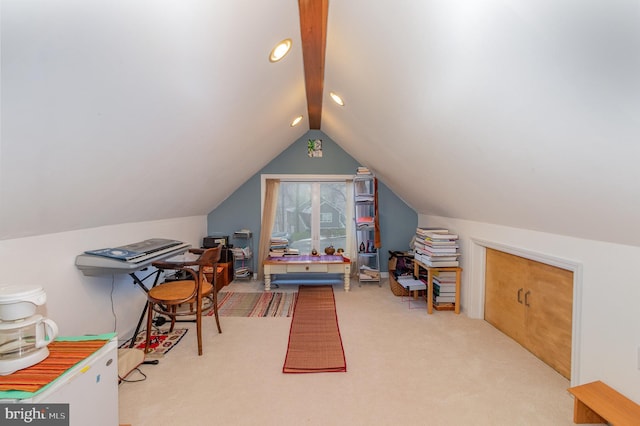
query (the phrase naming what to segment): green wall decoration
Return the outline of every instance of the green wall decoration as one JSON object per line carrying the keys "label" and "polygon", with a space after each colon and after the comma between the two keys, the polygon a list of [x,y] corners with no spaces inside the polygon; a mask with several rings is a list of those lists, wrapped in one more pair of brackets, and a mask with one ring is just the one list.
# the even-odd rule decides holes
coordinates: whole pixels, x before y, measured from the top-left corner
{"label": "green wall decoration", "polygon": [[309,139],[307,145],[308,156],[312,158],[321,158],[322,156],[322,140],[320,139]]}

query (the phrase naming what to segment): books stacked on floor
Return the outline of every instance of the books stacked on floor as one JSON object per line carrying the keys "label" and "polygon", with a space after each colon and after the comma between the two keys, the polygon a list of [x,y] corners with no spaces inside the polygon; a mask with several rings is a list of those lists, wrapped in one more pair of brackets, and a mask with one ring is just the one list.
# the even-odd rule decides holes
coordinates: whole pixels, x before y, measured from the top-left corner
{"label": "books stacked on floor", "polygon": [[414,252],[414,258],[426,266],[435,267],[459,267],[459,254],[458,235],[450,233],[447,229],[441,228],[435,228],[417,227],[416,234]]}
{"label": "books stacked on floor", "polygon": [[434,306],[439,307],[453,305],[456,300],[456,271],[435,271],[433,279],[433,300]]}
{"label": "books stacked on floor", "polygon": [[371,171],[368,168],[361,166],[357,168],[357,175],[372,175]]}

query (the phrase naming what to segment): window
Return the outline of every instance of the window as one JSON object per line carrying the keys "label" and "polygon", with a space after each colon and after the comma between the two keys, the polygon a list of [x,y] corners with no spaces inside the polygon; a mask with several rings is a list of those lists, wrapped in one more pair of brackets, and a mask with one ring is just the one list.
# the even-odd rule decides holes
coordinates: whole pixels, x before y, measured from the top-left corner
{"label": "window", "polygon": [[291,248],[298,250],[300,254],[309,254],[314,248],[319,252],[323,252],[325,248],[331,245],[349,252],[350,239],[348,235],[352,232],[353,203],[351,193],[348,188],[351,183],[351,176],[335,176],[331,177],[321,176],[279,176],[280,182],[276,212],[272,235],[287,239]]}

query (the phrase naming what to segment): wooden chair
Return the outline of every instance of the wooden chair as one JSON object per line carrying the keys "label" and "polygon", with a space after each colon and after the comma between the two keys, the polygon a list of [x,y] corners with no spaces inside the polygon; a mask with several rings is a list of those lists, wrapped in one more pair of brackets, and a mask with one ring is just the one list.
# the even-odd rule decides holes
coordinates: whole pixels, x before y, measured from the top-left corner
{"label": "wooden chair", "polygon": [[[169,270],[184,271],[187,275],[188,279],[173,281],[168,281],[151,288],[147,294],[148,301],[147,324],[145,353],[149,352],[153,315],[153,311],[171,318],[171,332],[174,328],[177,316],[196,316],[198,355],[202,355],[202,336],[201,327],[203,308],[203,298],[210,297],[219,334],[222,332],[218,316],[217,295],[215,284],[217,273],[213,272],[211,282],[207,278],[204,272],[205,267],[211,267],[213,271],[217,271],[217,263],[220,259],[222,246],[213,248],[204,250],[196,249],[190,249],[192,253],[201,254],[197,260],[186,262],[176,262],[164,261],[154,262],[152,265],[161,270]],[[178,310],[179,305],[188,305],[189,309],[185,310]]]}

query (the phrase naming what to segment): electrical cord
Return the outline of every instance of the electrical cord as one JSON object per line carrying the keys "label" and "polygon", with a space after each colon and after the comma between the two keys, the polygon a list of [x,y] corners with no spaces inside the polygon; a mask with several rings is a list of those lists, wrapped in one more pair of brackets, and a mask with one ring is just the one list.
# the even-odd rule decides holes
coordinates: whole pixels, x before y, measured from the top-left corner
{"label": "electrical cord", "polygon": [[111,309],[114,320],[114,325],[113,332],[117,332],[117,316],[115,312],[114,302],[115,282],[115,274],[112,274],[111,292],[110,295],[111,305]]}
{"label": "electrical cord", "polygon": [[127,377],[130,376],[133,371],[137,371],[141,376],[142,374],[142,378],[132,380],[130,379],[123,378],[119,378],[120,383],[134,383],[143,381],[147,379],[147,376],[141,371],[139,367],[137,367],[128,374]]}

